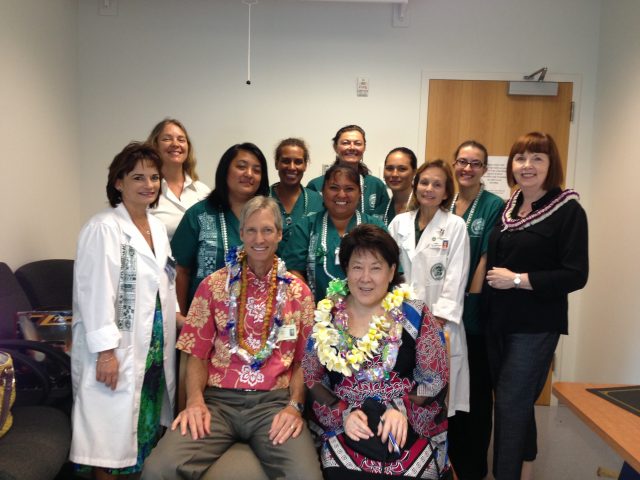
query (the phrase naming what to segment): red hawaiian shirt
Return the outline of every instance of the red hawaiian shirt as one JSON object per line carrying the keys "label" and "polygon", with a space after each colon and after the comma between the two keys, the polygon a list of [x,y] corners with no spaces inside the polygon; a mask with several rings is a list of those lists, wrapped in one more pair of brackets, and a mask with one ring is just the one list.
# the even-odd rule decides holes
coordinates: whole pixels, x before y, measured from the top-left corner
{"label": "red hawaiian shirt", "polygon": [[[199,286],[192,301],[186,321],[177,342],[177,348],[196,357],[209,360],[207,386],[235,389],[268,390],[288,388],[294,361],[300,362],[304,355],[307,339],[313,327],[314,309],[313,297],[308,287],[303,281],[287,272],[286,276],[291,280],[286,289],[285,302],[282,312],[283,326],[295,325],[296,338],[279,340],[272,354],[259,370],[254,370],[237,355],[230,353],[229,348],[230,343],[227,328],[229,295],[226,289],[227,275],[227,268],[224,267],[205,278]],[[250,269],[247,274],[247,302],[245,310],[245,340],[253,349],[260,346],[268,292],[270,285],[271,271],[259,279]],[[276,298],[270,312],[276,313]]]}

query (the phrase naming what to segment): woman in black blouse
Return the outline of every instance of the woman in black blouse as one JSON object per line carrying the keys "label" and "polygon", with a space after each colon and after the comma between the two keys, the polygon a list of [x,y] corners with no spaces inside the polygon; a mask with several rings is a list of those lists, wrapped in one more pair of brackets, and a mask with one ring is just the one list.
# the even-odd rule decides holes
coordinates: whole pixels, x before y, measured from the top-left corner
{"label": "woman in black blouse", "polygon": [[532,463],[537,454],[534,404],[544,385],[560,335],[568,333],[568,294],[585,286],[588,274],[588,239],[586,214],[578,202],[578,194],[572,190],[562,190],[563,172],[556,144],[548,134],[533,132],[519,138],[512,147],[507,164],[507,179],[510,186],[517,186],[490,237],[487,261],[487,339],[489,359],[495,394],[494,475],[499,480],[531,479]]}

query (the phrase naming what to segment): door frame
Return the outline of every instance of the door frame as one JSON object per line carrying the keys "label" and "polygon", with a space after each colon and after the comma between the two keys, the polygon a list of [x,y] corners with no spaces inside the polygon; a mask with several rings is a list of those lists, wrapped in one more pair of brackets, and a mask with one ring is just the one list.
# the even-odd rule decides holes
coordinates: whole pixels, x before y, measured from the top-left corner
{"label": "door frame", "polygon": [[[419,155],[423,155],[426,150],[426,138],[428,113],[429,81],[433,79],[444,80],[483,80],[506,81],[522,81],[523,74],[514,72],[474,72],[430,70],[424,69],[421,73],[421,92],[420,96],[418,138],[417,142]],[[569,126],[569,136],[565,185],[570,188],[575,187],[577,149],[582,89],[582,76],[578,74],[549,74],[544,79],[548,81],[573,83],[572,100],[574,107],[573,118]],[[565,336],[561,335],[556,352],[552,377],[553,381],[573,378],[573,372],[567,371],[574,363],[576,352],[575,343],[567,341],[565,346]],[[557,404],[557,399],[552,394],[551,399],[551,405]],[[571,320],[571,310],[576,311],[571,308],[569,315]]]}

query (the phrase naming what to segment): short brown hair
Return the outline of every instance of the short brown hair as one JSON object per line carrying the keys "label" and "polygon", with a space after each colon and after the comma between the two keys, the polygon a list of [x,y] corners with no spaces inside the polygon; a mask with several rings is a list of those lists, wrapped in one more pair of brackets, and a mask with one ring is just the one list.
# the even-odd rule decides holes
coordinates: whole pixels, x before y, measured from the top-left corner
{"label": "short brown hair", "polygon": [[188,152],[187,157],[182,166],[183,172],[191,177],[194,181],[200,179],[195,170],[196,162],[194,150],[191,140],[187,131],[183,124],[176,119],[170,118],[166,118],[154,126],[146,141],[156,149],[158,148],[159,137],[166,125],[173,124],[182,130],[186,138],[188,146]]}
{"label": "short brown hair", "polygon": [[389,267],[395,266],[395,271],[394,276],[390,284],[389,289],[400,283],[401,275],[399,271],[399,248],[396,242],[390,234],[382,228],[373,224],[360,224],[343,237],[340,244],[339,256],[340,266],[345,273],[347,272],[349,261],[353,253],[366,251],[380,256],[387,263]]}
{"label": "short brown hair", "polygon": [[558,149],[554,140],[549,134],[540,132],[531,132],[518,138],[512,147],[509,155],[506,169],[507,181],[510,187],[516,186],[516,182],[513,173],[513,160],[516,155],[526,152],[535,153],[543,153],[549,156],[549,168],[542,188],[546,191],[560,187],[564,181],[564,174]]}
{"label": "short brown hair", "polygon": [[426,170],[430,168],[440,168],[445,174],[445,190],[446,198],[441,202],[440,207],[445,210],[449,209],[452,203],[455,192],[453,173],[449,164],[440,158],[423,163],[417,170],[413,180],[413,193],[409,207],[409,210],[414,210],[418,208],[419,204],[417,198],[417,186],[419,182],[421,174]]}
{"label": "short brown hair", "polygon": [[[115,156],[109,167],[108,178],[108,182],[106,186],[107,195],[110,206],[115,207],[122,202],[122,194],[115,186],[117,180],[121,180],[136,167],[139,162],[148,161],[152,163],[156,168],[162,180],[162,174],[161,170],[162,162],[156,150],[149,143],[134,142],[130,142],[122,151]],[[160,189],[158,189],[157,195],[153,203],[149,204],[151,208],[155,208],[158,204]]]}

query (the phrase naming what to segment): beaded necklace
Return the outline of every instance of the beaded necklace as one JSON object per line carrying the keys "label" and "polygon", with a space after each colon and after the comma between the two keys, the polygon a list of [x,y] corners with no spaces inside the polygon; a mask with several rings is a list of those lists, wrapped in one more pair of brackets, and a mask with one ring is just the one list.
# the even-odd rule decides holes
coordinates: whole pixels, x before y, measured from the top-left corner
{"label": "beaded necklace", "polygon": [[[466,225],[467,231],[471,224],[473,216],[475,212],[480,197],[483,192],[484,188],[484,184],[481,183],[479,191],[473,202],[469,211],[469,214],[466,221]],[[459,195],[457,192],[454,196],[453,201],[450,207],[450,212],[455,214],[455,205]]]}
{"label": "beaded necklace", "polygon": [[[328,255],[327,244],[328,217],[328,210],[323,217],[322,229],[321,240],[321,248],[324,253],[323,264],[324,271],[327,276],[332,280],[337,280],[337,278],[329,273],[327,267],[327,259]],[[360,212],[356,210],[356,226],[361,225],[361,216]],[[339,246],[334,253],[337,259],[339,252]]]}
{"label": "beaded necklace", "polygon": [[228,239],[226,223],[226,219],[223,211],[220,210],[218,214],[221,230],[223,242],[224,252],[224,258],[228,258],[227,257],[229,251],[228,246]]}
{"label": "beaded necklace", "polygon": [[[291,280],[286,277],[286,267],[284,262],[275,256],[271,274],[266,310],[263,321],[263,328],[260,348],[252,349],[247,345],[245,337],[245,321],[247,286],[247,274],[246,253],[238,247],[232,247],[226,257],[228,274],[227,278],[229,295],[229,319],[226,326],[229,336],[229,350],[231,354],[236,354],[254,370],[258,370],[272,354],[277,345],[278,334],[283,322],[282,314],[286,297],[286,289]],[[276,300],[275,316],[273,314],[273,323],[270,330],[271,316],[274,295]]]}
{"label": "beaded necklace", "polygon": [[361,191],[360,200],[360,205],[361,213],[364,213],[365,206],[364,201],[364,177],[360,173],[359,177],[360,191]]}
{"label": "beaded necklace", "polygon": [[[291,216],[287,214],[281,202],[280,202],[275,189],[279,184],[279,182],[270,187],[270,196],[273,198],[278,200],[281,211],[282,216],[288,226],[292,223]],[[303,216],[308,216],[308,197],[307,192],[305,188],[301,187],[303,195]],[[295,209],[295,203],[294,206]]]}
{"label": "beaded necklace", "polygon": [[518,202],[518,200],[522,192],[518,188],[508,201],[502,215],[502,221],[503,225],[502,232],[506,231],[523,230],[528,227],[537,224],[550,216],[572,199],[578,201],[580,197],[576,191],[569,189],[563,191],[544,207],[533,211],[523,218],[512,218],[512,214]]}
{"label": "beaded necklace", "polygon": [[[345,280],[332,280],[327,289],[327,297],[319,302],[315,314],[315,322],[312,335],[319,360],[328,370],[339,372],[346,376],[355,376],[356,380],[373,382],[390,379],[389,373],[395,365],[400,346],[405,317],[401,307],[404,300],[412,296],[410,288],[405,285],[397,286],[382,299],[381,306],[385,312],[384,316],[372,315],[367,333],[361,338],[354,337],[348,333],[348,317],[345,300],[348,290]],[[361,368],[364,363],[378,354],[382,345],[381,366],[373,366],[367,369]],[[391,317],[392,323],[387,319]],[[334,311],[333,320],[331,315]]]}
{"label": "beaded necklace", "polygon": [[245,336],[245,320],[247,297],[247,273],[246,256],[242,261],[240,292],[240,301],[238,313],[237,330],[237,336],[239,345],[247,351],[250,355],[254,355],[265,345],[267,340],[272,307],[273,305],[273,299],[277,286],[276,280],[278,261],[277,257],[274,258],[274,262],[272,266],[265,312],[262,327],[260,348],[254,349],[247,344]]}
{"label": "beaded necklace", "polygon": [[[393,201],[393,197],[391,197],[388,203],[384,213],[383,220],[386,226],[387,223],[388,225],[388,215],[390,207]],[[406,212],[413,196],[413,191],[412,191],[409,196],[407,201],[405,205],[405,210]],[[455,200],[454,198],[454,202],[455,204]]]}

